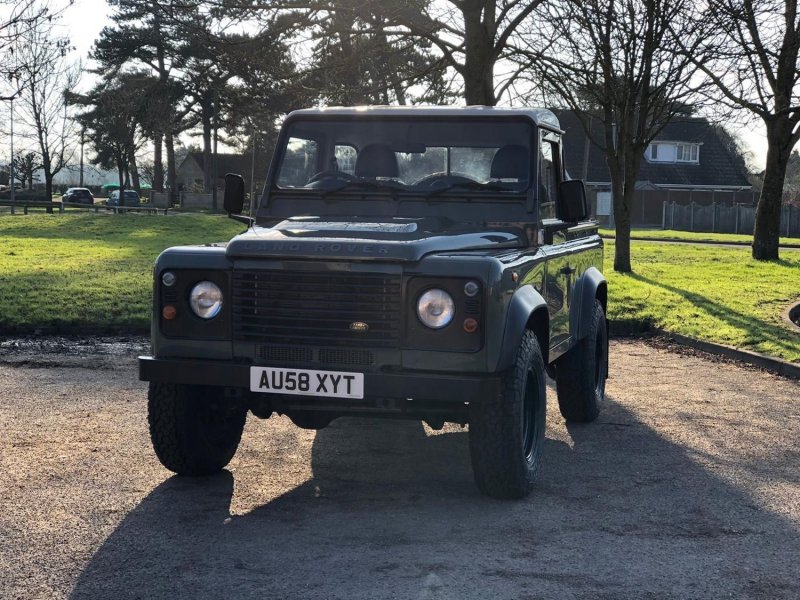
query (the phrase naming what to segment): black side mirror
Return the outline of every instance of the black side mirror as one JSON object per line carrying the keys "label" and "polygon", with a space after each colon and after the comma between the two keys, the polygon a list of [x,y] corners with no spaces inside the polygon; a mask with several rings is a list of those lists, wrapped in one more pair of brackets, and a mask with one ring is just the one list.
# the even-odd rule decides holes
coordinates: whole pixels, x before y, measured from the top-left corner
{"label": "black side mirror", "polygon": [[558,200],[556,204],[556,217],[562,221],[569,223],[574,223],[582,221],[588,217],[589,213],[584,184],[582,180],[568,180],[560,183],[559,188]]}
{"label": "black side mirror", "polygon": [[223,206],[225,211],[230,214],[239,214],[243,211],[245,189],[243,176],[237,174],[229,173],[225,175],[225,185]]}

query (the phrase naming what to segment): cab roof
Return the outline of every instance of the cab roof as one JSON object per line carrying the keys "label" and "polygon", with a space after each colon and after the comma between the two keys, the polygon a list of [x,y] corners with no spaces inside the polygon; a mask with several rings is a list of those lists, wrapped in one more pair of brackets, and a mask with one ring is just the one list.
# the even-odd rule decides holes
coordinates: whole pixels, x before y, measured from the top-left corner
{"label": "cab roof", "polygon": [[438,117],[473,117],[482,118],[525,117],[530,119],[537,126],[544,126],[561,131],[558,119],[553,112],[545,108],[523,107],[518,108],[483,106],[468,106],[464,107],[444,106],[358,106],[356,107],[323,107],[297,110],[290,113],[287,119],[305,116],[324,116],[353,117],[362,116],[399,118]]}

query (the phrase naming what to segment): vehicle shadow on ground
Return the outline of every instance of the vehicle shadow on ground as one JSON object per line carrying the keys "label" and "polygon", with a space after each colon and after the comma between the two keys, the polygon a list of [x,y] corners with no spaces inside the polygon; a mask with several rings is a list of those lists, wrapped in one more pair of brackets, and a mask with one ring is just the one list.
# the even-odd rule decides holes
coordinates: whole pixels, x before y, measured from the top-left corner
{"label": "vehicle shadow on ground", "polygon": [[792,353],[796,348],[796,343],[791,338],[791,332],[781,320],[773,323],[763,320],[756,323],[755,319],[751,316],[734,310],[700,294],[672,286],[658,280],[634,273],[630,273],[626,276],[652,286],[658,287],[682,297],[700,310],[745,334],[745,341],[752,344],[767,341],[788,353]]}
{"label": "vehicle shadow on ground", "polygon": [[567,426],[569,442],[548,438],[540,481],[531,497],[522,501],[498,501],[480,497],[472,481],[466,431],[428,436],[419,423],[340,419],[316,435],[312,451],[313,479],[244,515],[229,515],[236,484],[230,471],[204,480],[172,477],[157,487],[129,514],[95,554],[77,582],[71,598],[427,598],[722,597],[800,597],[795,565],[800,556],[797,531],[791,522],[762,508],[754,499],[695,463],[685,449],[666,440],[611,399],[596,424]]}

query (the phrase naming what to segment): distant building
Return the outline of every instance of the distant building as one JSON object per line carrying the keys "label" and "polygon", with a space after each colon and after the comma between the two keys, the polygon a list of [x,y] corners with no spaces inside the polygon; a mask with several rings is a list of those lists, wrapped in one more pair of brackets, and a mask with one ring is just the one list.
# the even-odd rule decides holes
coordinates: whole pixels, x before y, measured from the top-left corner
{"label": "distant building", "polygon": [[[178,191],[195,192],[203,192],[205,163],[203,152],[189,152],[185,158],[178,167],[176,175],[176,180]],[[227,153],[216,155],[216,184],[218,189],[224,189],[224,178],[227,173],[236,173],[242,175],[245,180],[245,190],[249,192],[252,163],[250,155]],[[213,182],[214,163],[212,154],[211,161],[208,167]],[[256,179],[260,179],[257,171]]]}
{"label": "distant building", "polygon": [[[673,120],[659,133],[644,153],[636,186],[637,190],[631,216],[634,225],[661,225],[664,200],[683,204],[696,203],[753,204],[757,199],[748,180],[744,164],[720,138],[716,130],[705,118],[681,117]],[[555,110],[564,133],[564,156],[565,166],[571,177],[585,179],[593,211],[601,222],[610,223],[613,210],[610,179],[604,151],[588,139],[584,128],[579,119],[571,110]],[[595,119],[592,123],[592,136],[597,140],[603,140],[603,123]]]}

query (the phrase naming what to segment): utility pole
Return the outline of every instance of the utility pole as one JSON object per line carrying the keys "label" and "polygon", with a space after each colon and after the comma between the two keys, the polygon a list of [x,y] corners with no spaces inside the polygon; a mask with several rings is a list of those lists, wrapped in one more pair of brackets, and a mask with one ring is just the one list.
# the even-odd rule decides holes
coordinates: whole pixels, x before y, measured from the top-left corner
{"label": "utility pole", "polygon": [[218,182],[217,163],[218,141],[218,128],[219,124],[218,113],[218,104],[216,94],[213,103],[214,134],[213,143],[212,172],[212,209],[217,210],[217,186]]}
{"label": "utility pole", "polygon": [[84,187],[84,154],[85,132],[85,127],[82,127],[81,131],[80,146],[80,168],[79,183],[79,187]]}
{"label": "utility pole", "polygon": [[14,149],[13,145],[14,131],[14,114],[13,103],[15,95],[10,96],[10,152],[11,156],[10,169],[10,182],[11,186],[10,191],[10,201],[15,203],[15,186],[14,163]]}
{"label": "utility pole", "polygon": [[254,193],[255,187],[255,170],[256,148],[257,141],[255,125],[252,125],[252,148],[250,192],[250,216],[252,217],[254,211],[255,199]]}

